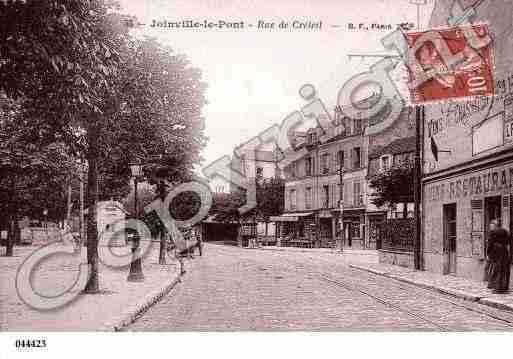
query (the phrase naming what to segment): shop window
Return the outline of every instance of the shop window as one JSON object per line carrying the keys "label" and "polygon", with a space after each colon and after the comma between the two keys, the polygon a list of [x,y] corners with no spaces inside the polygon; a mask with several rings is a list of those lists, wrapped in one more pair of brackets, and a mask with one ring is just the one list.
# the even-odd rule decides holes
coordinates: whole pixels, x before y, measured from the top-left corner
{"label": "shop window", "polygon": [[351,225],[351,232],[352,238],[358,239],[362,237],[361,236],[360,222],[352,222]]}

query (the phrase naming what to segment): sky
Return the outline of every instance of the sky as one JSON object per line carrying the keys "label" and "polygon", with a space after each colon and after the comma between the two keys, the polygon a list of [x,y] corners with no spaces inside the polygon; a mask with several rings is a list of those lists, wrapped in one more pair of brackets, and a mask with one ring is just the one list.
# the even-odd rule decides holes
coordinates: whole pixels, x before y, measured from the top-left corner
{"label": "sky", "polygon": [[[136,16],[142,25],[135,33],[155,37],[163,44],[172,48],[175,52],[187,55],[193,66],[201,69],[204,82],[208,85],[207,95],[208,104],[203,110],[209,142],[202,154],[204,166],[224,155],[231,155],[234,148],[274,124],[280,124],[288,114],[299,109],[307,103],[298,95],[300,87],[307,83],[314,85],[318,95],[330,110],[335,106],[338,91],[349,78],[368,69],[378,58],[348,58],[347,54],[382,54],[386,52],[379,40],[392,30],[370,30],[372,23],[391,24],[394,29],[401,22],[417,24],[417,7],[408,0],[361,0],[357,1],[331,0],[276,0],[272,1],[238,0],[119,0],[124,12]],[[151,27],[153,20],[174,22],[184,20],[207,21],[245,22],[245,29],[185,29]],[[301,21],[322,22],[322,28],[309,30],[279,29],[257,29],[258,21],[269,23]],[[429,0],[420,9],[421,27],[426,25],[435,1]],[[370,29],[359,29],[360,22]],[[349,30],[349,23],[354,24],[355,29]]]}

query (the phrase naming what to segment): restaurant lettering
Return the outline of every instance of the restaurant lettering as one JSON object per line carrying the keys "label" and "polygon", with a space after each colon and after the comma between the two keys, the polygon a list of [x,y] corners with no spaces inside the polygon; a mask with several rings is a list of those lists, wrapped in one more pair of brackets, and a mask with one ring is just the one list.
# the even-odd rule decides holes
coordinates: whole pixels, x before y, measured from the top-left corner
{"label": "restaurant lettering", "polygon": [[475,174],[460,178],[452,181],[431,186],[427,188],[427,201],[440,201],[449,200],[484,194],[509,190],[511,192],[513,189],[513,166],[491,170],[487,173]]}

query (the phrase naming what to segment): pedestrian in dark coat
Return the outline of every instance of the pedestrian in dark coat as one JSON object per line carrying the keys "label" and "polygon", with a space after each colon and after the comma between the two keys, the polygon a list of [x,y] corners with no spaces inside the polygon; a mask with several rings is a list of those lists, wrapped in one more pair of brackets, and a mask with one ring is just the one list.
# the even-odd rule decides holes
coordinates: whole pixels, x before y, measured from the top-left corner
{"label": "pedestrian in dark coat", "polygon": [[491,225],[491,229],[488,243],[487,252],[489,263],[489,270],[488,287],[497,293],[503,293],[507,292],[509,288],[510,274],[512,255],[512,240],[508,231],[502,228],[498,222],[499,221],[494,220]]}

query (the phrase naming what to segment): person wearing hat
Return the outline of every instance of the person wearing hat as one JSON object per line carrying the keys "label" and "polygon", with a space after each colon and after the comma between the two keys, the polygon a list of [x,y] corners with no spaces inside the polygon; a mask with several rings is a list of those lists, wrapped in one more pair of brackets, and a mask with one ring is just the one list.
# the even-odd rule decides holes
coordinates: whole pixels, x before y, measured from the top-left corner
{"label": "person wearing hat", "polygon": [[496,219],[491,221],[487,251],[489,265],[488,272],[488,288],[493,290],[496,293],[503,293],[508,292],[509,288],[510,274],[512,258],[512,252],[513,246],[512,239],[508,231],[501,227],[500,221]]}

